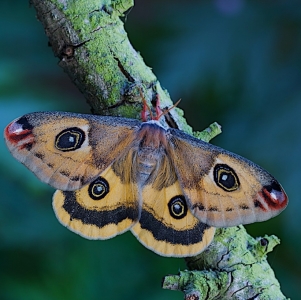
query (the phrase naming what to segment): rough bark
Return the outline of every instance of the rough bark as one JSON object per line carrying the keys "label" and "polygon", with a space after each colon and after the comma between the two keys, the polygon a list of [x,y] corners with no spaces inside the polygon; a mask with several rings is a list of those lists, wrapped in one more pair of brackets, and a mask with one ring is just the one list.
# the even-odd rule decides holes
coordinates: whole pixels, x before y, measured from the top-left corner
{"label": "rough bark", "polygon": [[[84,95],[91,107],[93,113],[138,118],[141,110],[140,90],[150,103],[159,93],[162,108],[170,107],[172,103],[167,91],[162,89],[158,80],[149,67],[146,66],[141,56],[132,46],[124,29],[122,18],[128,9],[134,5],[132,0],[30,0],[36,10],[38,19],[42,22],[54,53],[58,57],[60,65]],[[183,291],[186,299],[285,299],[280,290],[280,286],[267,262],[266,255],[279,241],[275,236],[254,239],[248,235],[243,226],[233,228],[219,229],[212,244],[202,253],[196,257],[186,259],[188,270],[177,275],[164,277],[163,288]],[[170,111],[166,121],[184,131],[202,139],[208,141],[220,132],[219,126],[215,123],[201,133],[193,133],[191,127],[187,125],[181,110],[177,108]]]}
{"label": "rough bark", "polygon": [[186,261],[189,271],[184,271],[177,275],[170,275],[165,277],[163,281],[163,288],[183,291],[187,300],[210,299],[230,299],[234,300],[245,299],[268,299],[287,299],[281,292],[279,284],[272,269],[267,262],[267,253],[272,251],[275,246],[280,243],[279,239],[275,236],[267,236],[255,239],[248,235],[243,225],[225,229],[218,229],[213,242],[204,252],[195,257],[187,258]]}

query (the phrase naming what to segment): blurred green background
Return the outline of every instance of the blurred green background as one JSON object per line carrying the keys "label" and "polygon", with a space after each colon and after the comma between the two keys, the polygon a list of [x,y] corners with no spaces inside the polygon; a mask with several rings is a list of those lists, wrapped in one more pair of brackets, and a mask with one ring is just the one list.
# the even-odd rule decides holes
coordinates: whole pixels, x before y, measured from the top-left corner
{"label": "blurred green background", "polygon": [[[246,157],[267,169],[282,183],[290,198],[289,206],[280,216],[266,222],[247,226],[247,230],[254,236],[274,234],[281,238],[282,243],[269,256],[269,260],[281,285],[284,294],[293,299],[300,299],[301,291],[301,198],[300,194],[301,116],[301,5],[299,1],[261,1],[227,0],[203,1],[168,0],[144,1],[140,0],[127,16],[126,27],[131,41],[152,68],[164,87],[168,89],[174,101],[182,97],[180,107],[184,109],[187,120],[197,130],[202,130],[216,120],[223,126],[223,134],[213,140],[215,144]],[[0,215],[0,299],[10,300],[21,299],[74,299],[182,299],[183,295],[179,292],[161,290],[161,278],[167,274],[174,274],[185,267],[183,259],[162,258],[144,248],[131,234],[127,233],[108,241],[88,241],[69,231],[59,224],[52,211],[51,200],[53,189],[41,183],[27,169],[12,158],[2,141],[0,145],[0,174],[1,178]],[[21,0],[9,1],[0,1],[0,121],[2,130],[13,119],[27,112],[46,110],[61,110],[79,112],[90,112],[84,99],[60,68],[47,43],[42,26],[36,19],[34,9],[29,7],[28,1]]]}

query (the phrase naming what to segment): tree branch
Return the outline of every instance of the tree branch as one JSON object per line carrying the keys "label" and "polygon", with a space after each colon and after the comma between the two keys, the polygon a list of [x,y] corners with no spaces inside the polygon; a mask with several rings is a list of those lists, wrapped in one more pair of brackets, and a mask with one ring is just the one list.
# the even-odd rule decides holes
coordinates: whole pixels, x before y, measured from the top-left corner
{"label": "tree branch", "polygon": [[[93,113],[138,118],[141,110],[141,103],[140,90],[142,90],[145,97],[149,102],[158,94],[163,108],[170,107],[172,103],[167,91],[162,89],[156,77],[145,64],[141,56],[133,48],[129,41],[121,19],[129,8],[133,6],[133,0],[91,0],[87,1],[61,0],[30,0],[36,10],[38,19],[42,22],[54,53],[60,59],[59,64],[84,95],[91,107]],[[190,270],[207,270],[205,271],[183,271],[178,275],[165,277],[163,285],[164,288],[180,290],[184,292],[187,299],[286,299],[281,293],[279,284],[266,260],[266,255],[279,241],[275,236],[260,238],[255,240],[248,235],[243,226],[233,228],[219,229],[212,244],[202,253],[196,257],[186,259],[187,265]],[[180,109],[176,108],[169,112],[170,121],[180,129],[193,135],[192,129],[187,124]],[[212,138],[220,133],[220,127],[215,123],[205,131],[194,133],[194,135],[208,142]]]}
{"label": "tree branch", "polygon": [[[213,242],[204,252],[195,257],[185,258],[189,271],[183,271],[178,275],[170,275],[165,277],[163,281],[163,288],[167,289],[183,291],[187,300],[210,299],[229,299],[233,300],[246,299],[287,299],[281,292],[279,283],[275,277],[274,273],[267,261],[267,253],[271,252],[280,241],[276,236],[267,236],[255,239],[248,235],[243,225],[225,229],[218,229]],[[191,270],[203,270],[201,271],[190,271]]]}
{"label": "tree branch", "polygon": [[[30,0],[37,12],[37,17],[42,23],[54,53],[59,59],[59,64],[70,77],[74,83],[84,95],[91,107],[93,113],[137,118],[141,108],[141,98],[139,89],[143,90],[144,97],[150,101],[159,93],[161,104],[165,107],[170,107],[172,103],[167,91],[162,89],[156,77],[152,72],[150,68],[146,66],[140,54],[135,51],[129,41],[121,19],[124,14],[133,4],[133,0],[107,1],[98,1],[94,0],[80,1]],[[192,130],[180,116],[176,109],[171,112],[183,130],[186,126],[186,131],[192,132]]]}

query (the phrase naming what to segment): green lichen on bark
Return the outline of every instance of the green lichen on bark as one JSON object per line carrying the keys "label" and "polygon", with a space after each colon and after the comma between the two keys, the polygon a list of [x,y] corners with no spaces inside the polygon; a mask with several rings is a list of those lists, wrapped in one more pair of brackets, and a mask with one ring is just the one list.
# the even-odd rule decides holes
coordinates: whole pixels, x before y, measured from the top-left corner
{"label": "green lichen on bark", "polygon": [[[89,1],[47,0],[30,0],[36,9],[38,18],[43,24],[54,53],[60,60],[59,64],[83,93],[89,104],[93,113],[138,118],[141,107],[141,99],[139,90],[142,90],[145,97],[149,102],[155,97],[158,92],[162,107],[168,107],[172,105],[168,92],[162,89],[156,77],[148,66],[146,66],[140,54],[134,49],[130,43],[121,18],[133,4],[132,0],[116,1],[99,1],[93,0]],[[179,109],[171,112],[180,128],[191,133],[193,131],[179,113]]]}
{"label": "green lichen on bark", "polygon": [[182,291],[185,295],[185,299],[232,299],[236,300],[241,299],[259,299],[282,300],[287,298],[281,292],[279,284],[272,269],[267,262],[267,253],[272,251],[275,246],[280,243],[279,239],[274,236],[267,236],[255,239],[248,235],[243,226],[239,226],[225,229],[218,229],[213,242],[204,252],[195,257],[187,258],[186,261],[189,270],[183,271],[176,275],[170,275],[165,277],[163,283],[163,288]]}
{"label": "green lichen on bark", "polygon": [[[59,64],[70,77],[73,82],[82,92],[91,107],[93,113],[135,118],[139,118],[142,105],[140,91],[149,103],[159,95],[162,108],[170,107],[172,102],[167,91],[163,89],[150,68],[146,66],[140,54],[136,52],[130,43],[123,23],[122,18],[133,5],[133,0],[30,0],[37,12],[38,19],[42,22],[54,53],[59,59]],[[285,299],[280,290],[279,284],[266,260],[266,255],[278,241],[276,237],[266,237],[262,239],[255,240],[248,236],[243,226],[218,230],[213,242],[204,252],[197,256],[186,260],[189,271],[184,271],[177,275],[165,277],[164,288],[176,289],[184,292],[186,299],[242,299],[248,299],[249,295],[259,295],[253,299]],[[193,133],[192,129],[185,121],[182,110],[176,108],[170,111],[167,116],[178,128],[207,142],[215,136],[220,133],[220,126],[215,123],[202,132]]]}
{"label": "green lichen on bark", "polygon": [[208,142],[216,136],[221,133],[221,126],[217,123],[215,122],[210,125],[209,126],[209,127],[204,130],[200,132],[197,132],[199,131],[193,133],[194,136],[202,140],[203,141]]}

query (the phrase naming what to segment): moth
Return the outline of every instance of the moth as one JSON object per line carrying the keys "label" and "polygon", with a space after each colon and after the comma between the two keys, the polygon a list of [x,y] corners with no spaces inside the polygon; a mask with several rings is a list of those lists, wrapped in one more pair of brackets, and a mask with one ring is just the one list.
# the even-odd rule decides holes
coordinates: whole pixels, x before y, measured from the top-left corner
{"label": "moth", "polygon": [[88,115],[63,112],[37,112],[25,115],[13,121],[5,128],[4,135],[8,149],[14,157],[28,168],[42,181],[57,189],[53,197],[53,208],[58,219],[64,226],[86,238],[104,240],[130,230],[144,246],[163,256],[184,257],[193,256],[203,251],[212,241],[216,227],[227,227],[267,220],[279,214],[287,206],[288,198],[280,184],[266,171],[249,160],[208,143],[202,141],[179,130],[165,127],[157,120],[142,122],[137,120],[115,117]]}

